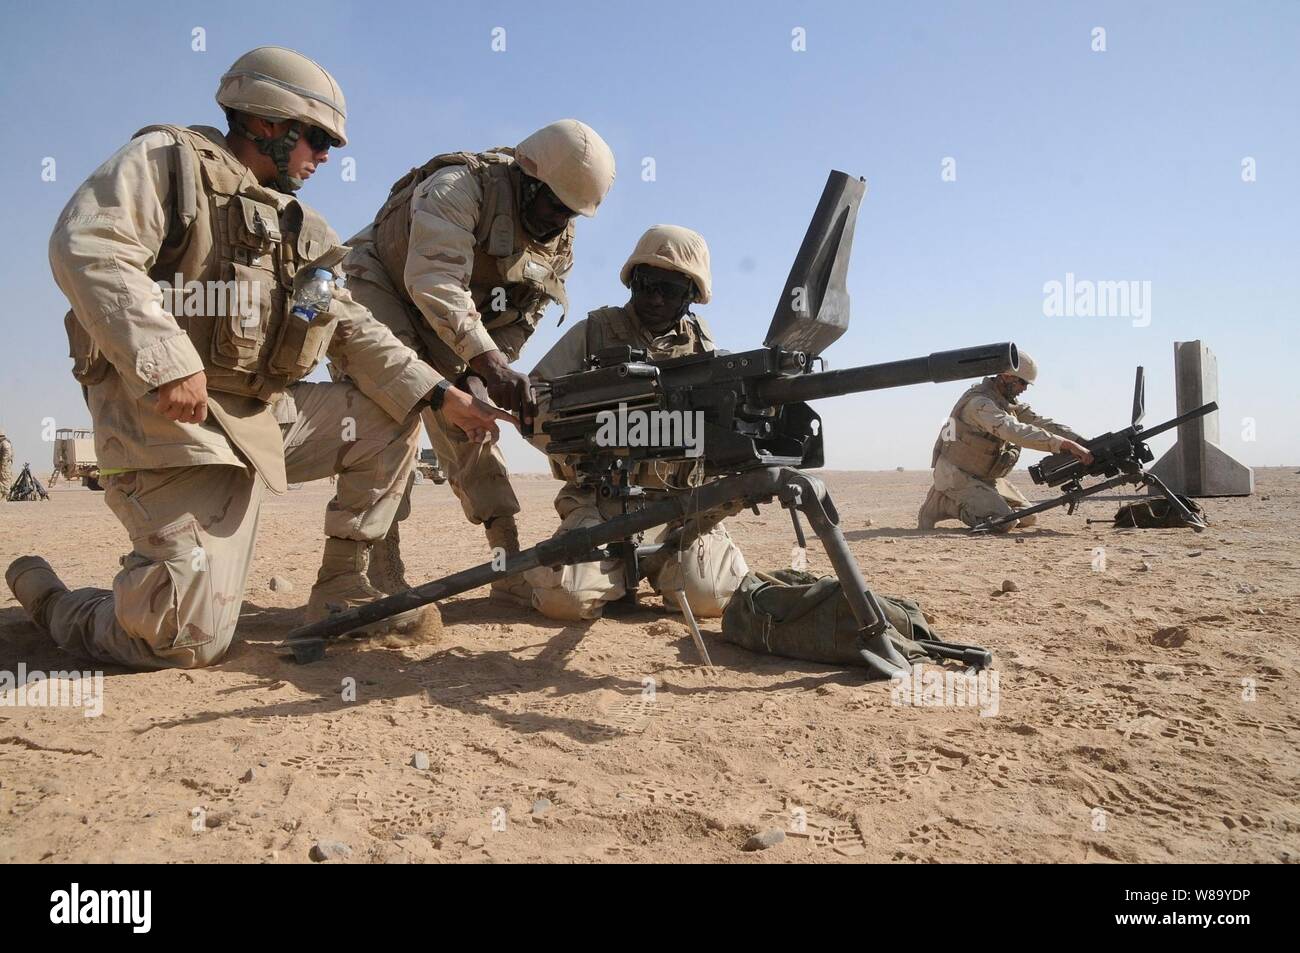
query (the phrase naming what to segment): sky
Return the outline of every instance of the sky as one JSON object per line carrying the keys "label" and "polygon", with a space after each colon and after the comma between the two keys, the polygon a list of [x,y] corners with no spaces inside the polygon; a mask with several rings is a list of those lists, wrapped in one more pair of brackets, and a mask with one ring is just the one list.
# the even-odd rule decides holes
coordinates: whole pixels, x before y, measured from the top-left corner
{"label": "sky", "polygon": [[[396,178],[435,153],[512,144],[547,122],[573,116],[595,127],[617,155],[618,179],[595,218],[579,220],[569,293],[573,316],[627,299],[617,271],[644,228],[660,222],[689,226],[712,247],[714,301],[698,309],[722,348],[759,347],[829,170],[866,177],[849,276],[852,327],[824,356],[835,369],[1008,340],[1035,356],[1041,377],[1025,398],[1037,410],[1089,435],[1127,426],[1134,365],[1146,366],[1148,425],[1175,414],[1173,342],[1202,339],[1219,358],[1221,446],[1250,466],[1300,463],[1300,350],[1295,332],[1300,276],[1300,2],[994,3],[318,3],[307,8],[186,3],[7,3],[0,43],[0,176],[7,226],[1,233],[0,425],[41,477],[50,471],[49,426],[89,426],[89,415],[70,372],[62,321],[67,306],[48,272],[47,236],[73,189],[145,124],[224,124],[213,97],[219,76],[242,51],[267,43],[295,47],[327,66],[345,90],[350,138],[300,193],[346,237],[368,224]],[[937,430],[966,384],[923,385],[816,402],[827,432],[827,465],[839,469],[925,468]],[[1051,308],[1050,283],[1133,282],[1128,309]],[[520,360],[528,371],[562,332],[552,307]],[[513,470],[543,471],[546,461],[515,434],[502,439]]]}

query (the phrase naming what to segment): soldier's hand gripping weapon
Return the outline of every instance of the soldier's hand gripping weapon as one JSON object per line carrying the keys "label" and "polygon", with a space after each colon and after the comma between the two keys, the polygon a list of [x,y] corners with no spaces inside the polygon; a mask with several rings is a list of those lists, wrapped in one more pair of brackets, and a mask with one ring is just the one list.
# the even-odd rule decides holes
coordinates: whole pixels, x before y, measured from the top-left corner
{"label": "soldier's hand gripping weapon", "polygon": [[[1011,342],[956,350],[894,362],[834,371],[813,372],[820,353],[848,329],[849,301],[845,278],[864,181],[832,171],[790,273],[762,348],[738,353],[717,352],[656,361],[627,346],[590,356],[589,369],[550,381],[543,390],[536,442],[548,441],[545,452],[575,470],[581,483],[598,494],[606,521],[597,526],[565,532],[504,559],[470,568],[292,631],[285,642],[301,661],[321,656],[327,640],[386,617],[538,567],[622,558],[632,599],[641,577],[691,548],[692,542],[727,516],[776,501],[791,511],[796,537],[805,542],[797,513],[802,512],[823,544],[860,629],[859,651],[868,668],[879,678],[908,672],[909,664],[887,638],[888,623],[846,545],[834,505],[821,480],[799,471],[824,464],[821,420],[805,401],[871,390],[992,375],[1017,368],[1017,351]],[[627,479],[637,464],[646,461],[694,461],[705,483],[657,490],[636,485]],[[930,654],[979,666],[991,664],[991,655],[982,648],[925,642]],[[673,526],[668,542],[657,546],[640,546],[641,533],[660,526]],[[706,664],[708,656],[682,593],[676,594]],[[668,440],[647,439],[651,430],[662,436],[667,429]]]}
{"label": "soldier's hand gripping weapon", "polygon": [[[973,527],[972,533],[987,532],[1030,515],[1064,505],[1072,515],[1082,500],[1116,486],[1125,484],[1144,485],[1163,495],[1169,503],[1196,532],[1202,532],[1206,526],[1160,478],[1146,471],[1142,465],[1153,460],[1154,456],[1146,441],[1153,437],[1217,410],[1217,402],[1204,404],[1172,419],[1148,428],[1143,428],[1141,422],[1145,415],[1145,385],[1144,368],[1140,366],[1136,370],[1131,426],[1118,432],[1107,433],[1082,443],[1093,455],[1093,462],[1085,465],[1069,453],[1051,454],[1028,468],[1033,483],[1062,488],[1061,496],[1015,511],[1012,515],[987,520]],[[1110,478],[1084,488],[1081,480],[1092,475]]]}

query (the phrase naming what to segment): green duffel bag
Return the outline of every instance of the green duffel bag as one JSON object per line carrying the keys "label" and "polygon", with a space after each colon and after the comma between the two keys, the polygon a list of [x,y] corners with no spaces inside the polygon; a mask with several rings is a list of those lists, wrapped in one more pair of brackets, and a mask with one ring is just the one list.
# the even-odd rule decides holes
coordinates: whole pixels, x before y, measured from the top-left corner
{"label": "green duffel bag", "polygon": [[[797,570],[779,570],[772,573],[749,572],[729,602],[722,619],[722,639],[750,651],[836,665],[864,665],[858,650],[858,625],[835,576],[818,576]],[[911,663],[934,654],[917,640],[939,641],[915,601],[876,595],[890,625],[885,635]]]}
{"label": "green duffel bag", "polygon": [[[1129,503],[1120,507],[1114,518],[1114,526],[1118,528],[1182,528],[1192,526],[1168,500],[1162,497]],[[1196,501],[1180,495],[1178,499],[1185,505],[1190,512],[1205,524],[1209,522],[1204,510]]]}

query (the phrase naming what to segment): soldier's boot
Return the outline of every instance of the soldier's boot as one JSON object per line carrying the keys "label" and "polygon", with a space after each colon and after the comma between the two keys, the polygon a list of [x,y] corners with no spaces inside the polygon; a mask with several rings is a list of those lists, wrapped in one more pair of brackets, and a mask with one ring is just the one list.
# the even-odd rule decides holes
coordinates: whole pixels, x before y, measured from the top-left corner
{"label": "soldier's boot", "polygon": [[385,594],[393,594],[411,588],[404,575],[405,568],[400,549],[400,538],[399,523],[395,520],[385,538],[372,546],[369,553],[368,576],[370,584]]}
{"label": "soldier's boot", "polygon": [[[502,551],[508,556],[513,556],[520,551],[517,527],[514,516],[493,517],[484,523],[485,534],[494,558]],[[490,599],[524,608],[533,608],[533,588],[526,580],[523,573],[507,578],[494,580],[490,587]]]}
{"label": "soldier's boot", "polygon": [[934,530],[937,521],[947,518],[952,518],[948,511],[947,500],[935,487],[931,486],[918,514],[918,528],[922,530]]}
{"label": "soldier's boot", "polygon": [[[325,619],[333,613],[348,610],[383,598],[385,594],[369,584],[365,576],[369,544],[363,541],[328,537],[316,583],[312,587],[305,613],[305,622],[309,624]],[[354,630],[353,635],[374,635],[387,632],[410,633],[427,624],[433,624],[439,615],[435,606],[430,605],[406,611]]]}
{"label": "soldier's boot", "polygon": [[69,591],[44,558],[36,556],[25,556],[12,561],[6,572],[5,577],[8,587],[36,625],[44,631],[49,632],[48,618],[56,599]]}

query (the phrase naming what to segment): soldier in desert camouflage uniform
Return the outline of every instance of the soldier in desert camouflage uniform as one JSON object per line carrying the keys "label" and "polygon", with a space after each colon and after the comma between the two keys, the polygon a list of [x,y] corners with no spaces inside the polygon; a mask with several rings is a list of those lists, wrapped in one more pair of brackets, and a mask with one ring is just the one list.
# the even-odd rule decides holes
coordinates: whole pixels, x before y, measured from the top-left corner
{"label": "soldier in desert camouflage uniform", "polygon": [[[1087,464],[1093,457],[1081,443],[1085,438],[1067,427],[1037,413],[1017,399],[1037,377],[1036,365],[1027,353],[1019,351],[1019,369],[991,377],[969,388],[958,401],[933,448],[934,482],[918,515],[919,529],[933,529],[937,521],[957,518],[971,527],[987,519],[1006,516],[1030,502],[1006,479],[1018,460],[1021,447],[1057,453],[1064,449]],[[1035,524],[1035,515],[998,527],[999,533]]]}
{"label": "soldier in desert camouflage uniform", "polygon": [[[69,592],[43,558],[22,556],[9,567],[5,580],[36,623],[62,647],[100,660],[144,668],[197,667],[220,661],[231,643],[243,600],[263,495],[299,482],[339,475],[325,520],[326,548],[307,609],[308,621],[378,597],[364,577],[368,547],[387,532],[413,464],[420,410],[433,404],[474,439],[490,438],[506,415],[452,387],[346,293],[328,282],[346,252],[322,217],[293,195],[334,147],[346,143],[344,98],[333,77],[311,59],[284,48],[264,47],[243,55],[222,78],[217,94],[230,128],[153,126],[139,132],[72,195],[49,241],[51,267],[72,308],[66,319],[77,380],[86,388],[106,500],[134,544],[110,590],[88,588]],[[325,286],[325,305],[312,312],[288,307],[296,289],[313,276]],[[326,354],[346,371],[350,383],[309,383],[301,381]],[[200,293],[164,308],[161,283],[175,281]],[[233,291],[236,301],[215,304],[212,289]]]}
{"label": "soldier in desert camouflage uniform", "polygon": [[[587,369],[587,357],[606,348],[624,345],[645,351],[648,359],[664,359],[714,351],[714,343],[704,322],[690,310],[693,304],[706,304],[712,296],[708,245],[698,233],[676,225],[657,225],[645,231],[620,272],[621,282],[632,290],[626,305],[596,309],[570,329],[551,349],[530,375],[540,382]],[[696,537],[681,554],[649,566],[648,580],[660,594],[684,591],[693,613],[700,617],[719,617],[748,570],[744,557],[721,522]],[[566,620],[598,618],[607,603],[622,598],[626,591],[622,561],[614,559],[552,568],[542,566],[525,574],[533,590],[533,605],[547,617]],[[552,459],[553,475],[566,481],[555,502],[563,531],[590,527],[606,521],[595,487],[579,484],[575,471]],[[696,465],[647,461],[630,472],[628,482],[639,487],[682,487],[694,484]],[[658,540],[669,540],[680,527],[666,527]],[[668,596],[665,604],[676,609],[675,598]],[[544,449],[545,435],[533,439]]]}
{"label": "soldier in desert camouflage uniform", "polygon": [[[574,218],[593,215],[614,181],[614,157],[606,144],[591,127],[570,118],[547,125],[511,148],[436,156],[398,181],[371,225],[348,241],[352,249],[344,265],[354,297],[449,379],[467,373],[481,379],[492,401],[527,417],[531,403],[527,378],[511,367],[552,301],[568,310],[564,281],[573,263]],[[510,554],[520,550],[515,518],[520,508],[501,451],[468,443],[435,412],[423,415],[431,443],[468,520],[483,525],[489,546]],[[405,588],[396,521],[384,544],[374,548],[370,581],[387,592]],[[517,577],[494,582],[492,596],[527,606],[530,596],[524,581]],[[409,508],[409,492],[396,519],[403,520]]]}

